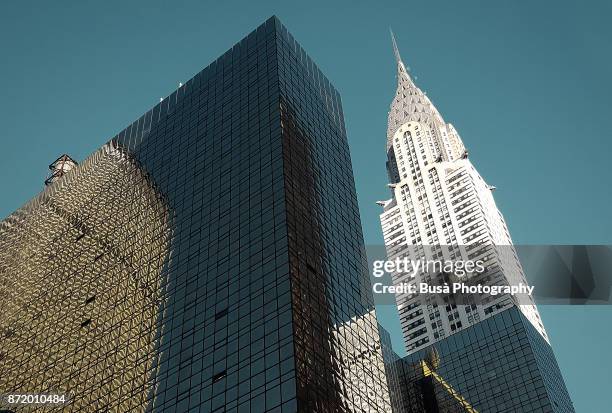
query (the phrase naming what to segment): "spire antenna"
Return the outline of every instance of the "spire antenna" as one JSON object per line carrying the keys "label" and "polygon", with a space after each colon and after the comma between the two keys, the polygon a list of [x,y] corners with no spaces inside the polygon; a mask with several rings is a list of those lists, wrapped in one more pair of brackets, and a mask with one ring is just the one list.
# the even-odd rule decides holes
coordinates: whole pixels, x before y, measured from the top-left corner
{"label": "spire antenna", "polygon": [[403,61],[402,60],[399,51],[394,34],[391,28],[389,28],[392,41],[394,55],[398,64]]}

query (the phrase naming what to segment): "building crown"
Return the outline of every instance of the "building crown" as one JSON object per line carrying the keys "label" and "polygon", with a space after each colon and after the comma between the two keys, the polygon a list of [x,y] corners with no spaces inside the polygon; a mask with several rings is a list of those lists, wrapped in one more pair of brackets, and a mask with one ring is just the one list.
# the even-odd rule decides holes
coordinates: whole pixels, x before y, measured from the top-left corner
{"label": "building crown", "polygon": [[394,54],[397,64],[397,87],[396,94],[391,105],[388,117],[387,144],[387,152],[392,146],[392,142],[393,136],[399,127],[403,124],[410,121],[415,121],[431,125],[435,122],[445,123],[442,117],[426,95],[415,84],[401,58],[394,34],[391,30],[391,36]]}

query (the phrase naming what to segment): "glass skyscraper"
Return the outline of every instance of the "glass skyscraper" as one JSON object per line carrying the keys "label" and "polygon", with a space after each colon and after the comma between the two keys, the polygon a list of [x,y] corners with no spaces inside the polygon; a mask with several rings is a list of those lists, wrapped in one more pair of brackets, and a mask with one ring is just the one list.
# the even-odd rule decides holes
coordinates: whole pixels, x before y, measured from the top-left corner
{"label": "glass skyscraper", "polygon": [[[38,196],[0,223],[0,393],[50,393],[67,395],[68,403],[49,407],[59,411],[285,412],[390,411],[390,404],[381,346],[368,276],[352,171],[339,93],[274,16],[79,164],[54,170],[48,185]],[[10,410],[29,409],[21,405],[9,405]]]}
{"label": "glass skyscraper", "polygon": [[[433,345],[400,359],[393,353],[385,352],[390,389],[396,396],[391,398],[394,413],[485,412],[516,412],[569,413],[574,411],[573,407],[551,347],[520,310],[514,306],[460,331]],[[385,333],[382,329],[381,334],[385,343]]]}

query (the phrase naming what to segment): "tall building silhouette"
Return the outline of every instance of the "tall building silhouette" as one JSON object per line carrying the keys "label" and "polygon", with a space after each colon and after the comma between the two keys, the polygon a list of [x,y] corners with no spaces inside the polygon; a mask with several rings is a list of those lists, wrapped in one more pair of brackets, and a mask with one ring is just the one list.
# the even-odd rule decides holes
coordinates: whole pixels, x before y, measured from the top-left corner
{"label": "tall building silhouette", "polygon": [[[388,355],[391,391],[402,393],[400,399],[393,399],[395,412],[574,412],[573,407],[534,301],[529,295],[491,295],[421,294],[408,291],[396,295],[407,356],[400,360]],[[397,64],[397,90],[389,111],[387,137],[387,168],[392,198],[378,203],[385,209],[380,216],[388,259],[403,259],[456,262],[481,260],[486,263],[484,274],[463,275],[465,282],[502,286],[515,286],[526,281],[505,222],[495,203],[491,193],[495,188],[485,182],[469,160],[468,152],[454,127],[445,121],[427,96],[415,85],[402,60],[392,33],[393,47]],[[413,278],[409,272],[396,271],[391,274],[395,285],[441,285],[461,280],[457,275],[446,271],[417,271]]]}
{"label": "tall building silhouette", "polygon": [[[425,93],[416,86],[406,69],[393,37],[394,50],[397,63],[397,90],[389,111],[387,137],[387,168],[392,198],[383,202],[384,212],[380,215],[388,258],[407,257],[417,260],[483,260],[487,265],[487,283],[494,285],[509,285],[526,284],[526,279],[512,243],[505,221],[496,206],[492,195],[493,187],[485,182],[468,158],[468,152],[455,128],[445,121]],[[520,305],[520,309],[544,338],[548,339],[535,304],[529,295],[485,297],[477,303],[466,302],[461,307],[451,302],[433,303],[422,295],[399,294],[397,299],[407,351],[412,352],[443,339],[454,332],[467,327],[512,305]],[[405,273],[392,273],[394,283],[431,283],[432,277],[424,271],[411,278]]]}
{"label": "tall building silhouette", "polygon": [[55,411],[284,412],[390,411],[390,403],[365,254],[340,95],[277,18],[272,17],[78,165],[67,156],[53,163],[47,185],[39,195],[0,223],[0,390],[18,393],[60,393],[69,395],[69,403],[49,407]]}

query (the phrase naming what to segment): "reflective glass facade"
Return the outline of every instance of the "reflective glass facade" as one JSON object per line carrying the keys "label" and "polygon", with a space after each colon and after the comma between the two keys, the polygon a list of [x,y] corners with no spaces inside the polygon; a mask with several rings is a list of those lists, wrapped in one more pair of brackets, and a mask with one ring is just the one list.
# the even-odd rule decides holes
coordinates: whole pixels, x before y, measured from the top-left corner
{"label": "reflective glass facade", "polygon": [[412,400],[412,406],[421,406],[416,410],[404,410],[409,411],[442,412],[575,412],[551,347],[527,319],[518,308],[512,307],[457,333],[435,344],[408,356],[401,360],[403,394]]}
{"label": "reflective glass facade", "polygon": [[89,157],[0,224],[0,335],[0,392],[58,392],[68,394],[71,401],[57,411],[279,412],[310,411],[389,411],[390,407],[381,346],[367,274],[361,227],[339,94],[276,18],[270,19]]}

